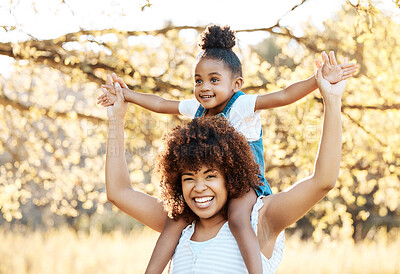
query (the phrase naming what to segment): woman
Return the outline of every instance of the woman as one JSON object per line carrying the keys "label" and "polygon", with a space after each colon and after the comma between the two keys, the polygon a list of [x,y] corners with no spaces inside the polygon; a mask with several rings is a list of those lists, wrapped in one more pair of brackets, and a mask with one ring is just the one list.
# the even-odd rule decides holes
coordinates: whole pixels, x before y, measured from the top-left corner
{"label": "woman", "polygon": [[[257,183],[257,169],[249,148],[244,137],[234,131],[223,119],[213,117],[208,120],[194,119],[188,126],[175,128],[165,139],[165,147],[160,156],[159,161],[162,180],[163,199],[172,218],[181,214],[189,220],[196,220],[183,231],[172,262],[172,273],[245,273],[246,269],[237,246],[226,222],[226,208],[230,198],[239,197],[246,192]],[[283,192],[258,199],[253,209],[251,220],[261,248],[264,273],[274,273],[282,257],[283,241],[282,231],[300,218],[306,213],[334,187],[339,172],[341,145],[341,98],[346,82],[342,81],[333,85],[322,78],[320,68],[317,73],[318,85],[324,100],[324,120],[323,131],[313,174]],[[106,186],[108,199],[122,210],[144,224],[160,232],[163,228],[167,215],[160,201],[155,198],[131,188],[124,150],[124,121],[127,105],[124,101],[120,86],[116,82],[117,94],[117,101],[113,106],[108,108],[109,126],[106,161]]]}

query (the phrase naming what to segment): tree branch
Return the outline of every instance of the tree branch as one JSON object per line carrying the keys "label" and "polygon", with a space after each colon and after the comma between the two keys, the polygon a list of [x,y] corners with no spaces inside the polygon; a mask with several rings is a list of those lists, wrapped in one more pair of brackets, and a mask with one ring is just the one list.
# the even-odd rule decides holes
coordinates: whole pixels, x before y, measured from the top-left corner
{"label": "tree branch", "polygon": [[350,116],[349,114],[344,111],[343,110],[343,114],[347,117],[348,117],[351,122],[355,124],[355,125],[361,129],[370,136],[382,146],[384,147],[388,147],[388,145],[379,139],[375,134],[368,130],[357,121]]}
{"label": "tree branch", "polygon": [[[26,106],[22,104],[19,102],[9,99],[6,95],[2,94],[0,94],[0,104],[1,104],[5,106],[9,105],[18,110],[22,112],[27,112],[32,111],[36,109],[43,109],[38,107],[30,106]],[[52,119],[53,114],[55,113],[57,117],[63,118],[66,119],[70,117],[71,113],[72,112],[57,112],[52,110],[46,109],[45,110],[44,115]],[[105,119],[94,116],[77,113],[77,117],[80,119],[84,119],[89,121],[93,123],[100,123],[105,121]]]}
{"label": "tree branch", "polygon": [[[400,110],[400,103],[396,104],[393,104],[389,105],[383,104],[385,105],[351,105],[343,104],[342,106],[342,110],[349,109],[369,110],[385,111],[388,110]],[[322,104],[322,98],[316,97],[314,95],[313,99]]]}

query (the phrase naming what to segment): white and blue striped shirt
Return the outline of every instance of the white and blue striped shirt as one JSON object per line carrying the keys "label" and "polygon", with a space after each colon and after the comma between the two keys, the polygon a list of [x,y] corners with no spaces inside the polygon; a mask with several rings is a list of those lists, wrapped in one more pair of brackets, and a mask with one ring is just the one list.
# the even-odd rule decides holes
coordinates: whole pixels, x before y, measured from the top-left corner
{"label": "white and blue striped shirt", "polygon": [[[171,273],[178,274],[187,274],[191,273],[208,274],[217,273],[215,274],[227,273],[231,274],[236,273],[248,273],[236,241],[230,230],[227,221],[221,228],[217,235],[197,254],[194,253],[190,243],[190,239],[194,232],[195,226],[195,222],[184,229],[174,254],[171,266]],[[275,244],[272,256],[269,260],[261,253],[264,274],[275,273],[283,255],[284,243],[284,231],[282,231],[277,238]],[[251,215],[251,226],[257,235],[258,211],[264,205],[260,196],[253,208]]]}

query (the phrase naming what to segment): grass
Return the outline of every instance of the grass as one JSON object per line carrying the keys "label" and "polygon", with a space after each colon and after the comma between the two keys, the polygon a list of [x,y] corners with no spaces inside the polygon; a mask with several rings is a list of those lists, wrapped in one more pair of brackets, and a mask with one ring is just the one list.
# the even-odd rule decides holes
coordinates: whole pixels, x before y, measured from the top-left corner
{"label": "grass", "polygon": [[351,241],[326,241],[321,244],[315,244],[312,240],[307,242],[298,240],[296,237],[291,237],[286,240],[286,245],[283,259],[278,269],[277,273],[294,273],[298,274],[321,273],[330,273],[334,274],[351,273],[371,273],[382,274],[387,273],[400,274],[400,238],[393,242],[380,241],[376,242],[366,240],[355,244]]}
{"label": "grass", "polygon": [[[143,273],[157,238],[158,234],[147,229],[124,234],[117,231],[106,235],[93,230],[89,235],[84,233],[76,233],[69,229],[54,230],[46,232],[11,232],[0,228],[0,274],[48,273],[61,274],[72,273],[76,274],[85,273]],[[354,244],[350,241],[345,242],[327,241],[318,245],[311,241],[304,242],[294,236],[287,237],[284,257],[276,273],[396,273],[400,273],[400,238],[392,242],[380,241],[376,242],[368,241]]]}

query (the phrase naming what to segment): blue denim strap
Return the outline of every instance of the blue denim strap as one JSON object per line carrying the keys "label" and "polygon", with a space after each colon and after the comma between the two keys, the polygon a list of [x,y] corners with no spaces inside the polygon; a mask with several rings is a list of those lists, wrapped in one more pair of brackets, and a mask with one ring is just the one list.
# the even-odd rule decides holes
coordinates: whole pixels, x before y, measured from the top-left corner
{"label": "blue denim strap", "polygon": [[223,116],[227,118],[227,115],[228,113],[231,109],[236,100],[242,95],[246,94],[240,90],[236,92],[231,98],[228,103],[225,107],[223,111],[222,112]]}
{"label": "blue denim strap", "polygon": [[205,108],[200,104],[195,114],[194,118],[203,116],[204,112],[205,112]]}
{"label": "blue denim strap", "polygon": [[264,152],[263,146],[262,131],[259,139],[255,141],[248,141],[249,144],[254,156],[256,161],[259,166],[260,170],[260,172],[258,176],[263,185],[255,188],[256,192],[258,196],[266,196],[272,194],[272,191],[264,175],[265,171],[265,165],[263,156]]}

